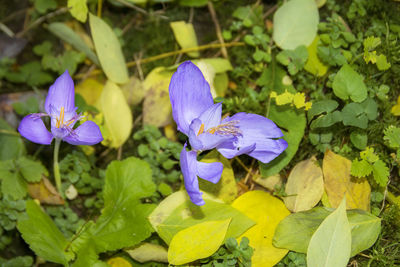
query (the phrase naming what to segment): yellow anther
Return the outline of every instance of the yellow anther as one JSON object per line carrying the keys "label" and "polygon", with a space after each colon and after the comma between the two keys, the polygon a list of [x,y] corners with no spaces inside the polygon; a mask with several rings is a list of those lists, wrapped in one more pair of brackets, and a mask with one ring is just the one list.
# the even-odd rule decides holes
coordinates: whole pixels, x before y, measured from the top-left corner
{"label": "yellow anther", "polygon": [[204,127],[205,127],[204,123],[202,123],[198,132],[197,135],[198,136],[204,132]]}
{"label": "yellow anther", "polygon": [[60,117],[58,118],[56,118],[56,127],[59,128],[63,125],[64,121],[64,107],[61,107],[60,113]]}

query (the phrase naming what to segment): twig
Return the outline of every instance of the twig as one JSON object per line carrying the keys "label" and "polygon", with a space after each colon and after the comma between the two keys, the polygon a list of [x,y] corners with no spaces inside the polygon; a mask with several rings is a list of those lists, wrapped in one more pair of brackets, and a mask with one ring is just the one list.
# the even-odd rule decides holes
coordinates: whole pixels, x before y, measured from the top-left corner
{"label": "twig", "polygon": [[255,163],[255,159],[253,159],[251,163],[249,171],[248,171],[244,180],[244,182],[246,185],[249,179],[252,175],[254,163]]}
{"label": "twig", "polygon": [[14,17],[16,17],[24,13],[29,9],[27,8],[23,9],[22,9],[15,12],[11,14],[4,18],[5,19],[0,20],[1,23],[5,23],[10,20],[14,19]]}
{"label": "twig", "polygon": [[[182,49],[174,51],[168,52],[155,56],[147,58],[140,60],[140,64],[152,62],[161,59],[177,55],[181,53],[186,53],[204,50],[209,49],[214,49],[222,47],[222,46],[227,47],[243,46],[246,45],[242,42],[230,42],[232,43],[227,43],[221,44],[219,43],[200,46],[189,48]],[[103,71],[96,69],[96,70],[91,71],[90,76],[99,74]],[[126,64],[127,67],[131,67],[136,66],[136,62],[135,61],[131,61]],[[74,76],[75,78],[79,79],[84,76],[82,74],[78,74]]]}
{"label": "twig", "polygon": [[14,32],[10,29],[4,24],[0,22],[0,30],[4,32],[7,36],[12,37],[16,36],[15,35]]}
{"label": "twig", "polygon": [[0,129],[0,134],[8,135],[19,136],[21,135],[19,133],[12,130],[10,130]]}
{"label": "twig", "polygon": [[[215,26],[215,28],[217,36],[218,39],[221,44],[224,44],[224,40],[221,33],[221,30],[217,16],[212,2],[210,1],[208,1],[208,8],[212,19]],[[221,47],[221,52],[224,58],[228,58],[227,48],[224,46]]]}
{"label": "twig", "polygon": [[20,38],[21,37],[25,35],[29,30],[37,26],[46,20],[53,17],[67,12],[68,10],[68,8],[67,7],[63,7],[53,12],[47,14],[38,18],[38,19],[28,26],[22,31],[16,34],[16,37]]}
{"label": "twig", "polygon": [[243,162],[237,157],[233,158],[247,171],[245,172],[249,172],[250,171],[249,168],[247,168]]}
{"label": "twig", "polygon": [[117,156],[117,160],[121,160],[122,156],[122,146],[123,148],[122,144],[118,149]]}
{"label": "twig", "polygon": [[277,3],[276,5],[273,6],[269,9],[263,14],[263,19],[265,19],[275,11],[278,7]]}
{"label": "twig", "polygon": [[141,63],[140,61],[142,56],[142,52],[140,52],[138,56],[137,54],[134,55],[134,59],[136,63],[137,69],[139,76],[140,80],[143,81],[144,79],[144,75],[141,67]]}

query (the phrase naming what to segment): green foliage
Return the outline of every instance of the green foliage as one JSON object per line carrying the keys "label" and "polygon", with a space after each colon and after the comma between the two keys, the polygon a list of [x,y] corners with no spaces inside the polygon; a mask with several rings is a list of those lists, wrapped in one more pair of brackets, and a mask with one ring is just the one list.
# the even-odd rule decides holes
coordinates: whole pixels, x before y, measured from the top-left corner
{"label": "green foliage", "polygon": [[37,98],[33,96],[28,98],[27,99],[27,100],[23,102],[14,102],[12,105],[13,108],[16,113],[21,116],[25,116],[32,113],[38,113],[39,111],[39,103]]}
{"label": "green foliage", "polygon": [[364,151],[360,152],[360,156],[361,160],[355,159],[352,163],[351,170],[351,174],[356,177],[364,177],[370,175],[372,171],[375,182],[380,186],[386,186],[388,179],[390,173],[388,168],[383,160],[379,158],[379,156],[374,153],[374,149],[367,147]]}
{"label": "green foliage", "polygon": [[34,201],[30,200],[26,202],[26,214],[19,217],[17,227],[25,241],[29,244],[32,250],[39,256],[47,260],[67,266],[68,262],[74,258],[73,253],[65,251],[69,242],[66,239],[56,226],[49,216],[42,211],[40,207]]}
{"label": "green foliage", "polygon": [[306,260],[306,255],[302,253],[299,253],[290,251],[282,260],[282,261],[275,266],[280,267],[307,267]]}
{"label": "green foliage", "polygon": [[84,23],[84,21],[85,23],[87,18],[88,8],[86,2],[86,0],[68,0],[68,1],[67,5],[70,10],[71,15],[78,20]]}
{"label": "green foliage", "polygon": [[237,239],[232,238],[228,238],[225,242],[224,246],[220,247],[220,249],[208,258],[200,261],[202,267],[214,267],[235,266],[244,267],[251,266],[251,257],[253,253],[253,248],[249,246],[249,241],[247,237],[242,237],[239,245],[236,240]]}
{"label": "green foliage", "polygon": [[384,130],[384,139],[388,144],[389,147],[395,149],[399,149],[400,147],[400,128],[390,125],[389,127]]}
{"label": "green foliage", "polygon": [[18,71],[5,71],[4,76],[8,81],[15,83],[25,83],[32,87],[36,86],[40,86],[52,82],[53,78],[50,74],[44,71],[40,62],[38,61],[31,61],[19,67]]}
{"label": "green foliage", "polygon": [[363,81],[362,76],[355,71],[347,64],[342,67],[336,75],[333,82],[332,87],[334,92],[336,96],[344,100],[350,99],[356,102],[361,102],[365,100],[367,96],[367,89]]}
{"label": "green foliage", "polygon": [[34,0],[34,6],[37,11],[41,14],[45,13],[49,10],[52,10],[56,8],[57,7],[57,3],[56,0]]}
{"label": "green foliage", "polygon": [[298,46],[296,49],[292,50],[285,50],[277,54],[276,59],[282,64],[288,67],[288,70],[291,75],[294,75],[301,70],[302,70],[307,60],[308,56],[307,48],[304,46]]}
{"label": "green foliage", "polygon": [[9,231],[14,229],[15,228],[17,219],[24,210],[25,212],[25,201],[23,200],[13,200],[7,197],[8,196],[4,196],[1,198],[0,207],[0,226],[5,230]]}
{"label": "green foliage", "polygon": [[10,197],[16,200],[23,198],[27,192],[27,184],[28,182],[32,183],[41,181],[42,175],[48,175],[47,169],[43,166],[40,162],[29,159],[25,157],[20,157],[19,159],[15,160],[0,161],[0,168],[1,186],[2,194]]}
{"label": "green foliage", "polygon": [[30,256],[20,256],[7,260],[0,258],[0,265],[3,267],[17,267],[15,266],[22,267],[31,267],[33,264],[33,258]]}
{"label": "green foliage", "polygon": [[172,183],[177,182],[180,176],[180,172],[173,167],[178,166],[179,156],[183,146],[179,143],[168,140],[166,137],[163,137],[159,129],[154,126],[148,125],[144,125],[142,129],[138,131],[133,135],[133,139],[141,143],[137,147],[137,154],[149,163],[152,169],[154,181],[158,184],[163,182]]}
{"label": "green foliage", "polygon": [[72,237],[74,233],[76,233],[85,222],[83,219],[79,218],[78,214],[71,209],[70,207],[58,206],[49,206],[45,209],[47,213],[47,214],[53,218],[55,224],[66,237]]}
{"label": "green foliage", "polygon": [[4,133],[0,134],[0,147],[2,148],[0,151],[0,161],[3,161],[12,159],[16,159],[25,154],[25,147],[22,140],[11,126],[4,120],[0,118],[0,130],[3,130],[9,133]]}
{"label": "green foliage", "polygon": [[387,62],[387,60],[386,56],[382,54],[378,55],[377,56],[377,52],[374,49],[381,44],[381,41],[379,37],[369,36],[371,37],[366,38],[363,43],[364,47],[364,59],[366,63],[370,62],[377,65],[378,70],[386,70],[390,68],[391,64]]}

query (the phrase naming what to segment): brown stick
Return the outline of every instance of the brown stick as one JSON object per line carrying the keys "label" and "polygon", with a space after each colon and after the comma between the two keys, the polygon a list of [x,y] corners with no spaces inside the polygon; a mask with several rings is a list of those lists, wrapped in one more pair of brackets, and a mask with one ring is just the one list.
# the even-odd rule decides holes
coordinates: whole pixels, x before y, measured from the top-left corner
{"label": "brown stick", "polygon": [[[222,36],[221,31],[220,25],[213,5],[214,4],[210,1],[208,1],[208,8],[212,19],[215,26],[217,37],[220,43],[223,44],[224,44],[224,40]],[[228,58],[228,54],[227,50],[225,46],[222,46],[221,48],[221,52],[224,58]]]}

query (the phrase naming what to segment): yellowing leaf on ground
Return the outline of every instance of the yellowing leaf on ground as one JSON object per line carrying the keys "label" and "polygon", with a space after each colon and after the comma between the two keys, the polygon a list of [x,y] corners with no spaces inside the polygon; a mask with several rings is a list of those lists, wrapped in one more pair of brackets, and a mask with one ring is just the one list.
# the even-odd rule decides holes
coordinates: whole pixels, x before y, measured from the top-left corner
{"label": "yellowing leaf on ground", "polygon": [[355,178],[350,175],[351,165],[351,161],[327,149],[323,161],[323,171],[325,188],[330,204],[333,208],[337,208],[345,195],[347,202],[346,200],[347,209],[360,209],[369,211],[370,207],[370,197],[371,189],[368,181],[364,178]]}
{"label": "yellowing leaf on ground", "polygon": [[200,189],[207,192],[212,195],[222,200],[227,203],[231,203],[237,196],[238,192],[233,170],[229,160],[222,156],[216,151],[212,151],[205,156],[201,161],[206,163],[219,162],[223,163],[223,170],[220,181],[216,184],[207,181],[199,178]]}
{"label": "yellowing leaf on ground", "polygon": [[89,78],[80,83],[75,87],[76,93],[80,94],[83,97],[87,104],[94,106],[99,109],[98,101],[101,95],[104,85],[96,80],[91,78]]}
{"label": "yellowing leaf on ground", "polygon": [[132,267],[132,265],[125,259],[121,257],[116,257],[109,259],[106,263],[112,267]]}
{"label": "yellowing leaf on ground", "polygon": [[335,211],[328,215],[315,232],[311,238],[307,251],[307,267],[346,267],[350,257],[351,247],[351,228],[346,213],[346,202],[344,198],[343,200]]}
{"label": "yellowing leaf on ground", "polygon": [[400,116],[400,95],[397,100],[397,102],[391,109],[391,113],[395,116]]}
{"label": "yellowing leaf on ground", "polygon": [[266,267],[273,266],[281,260],[286,254],[289,251],[285,249],[279,249],[271,245],[275,230],[280,221],[290,214],[282,201],[277,198],[272,196],[266,192],[262,191],[250,191],[237,198],[232,204],[232,206],[246,215],[252,220],[256,221],[256,225],[250,228],[239,237],[238,240],[245,236],[249,238],[251,247],[255,249],[252,258],[252,266],[257,267]]}
{"label": "yellowing leaf on ground", "polygon": [[205,258],[215,253],[223,242],[230,223],[232,219],[228,219],[220,221],[209,221],[197,224],[180,231],[173,237],[168,250],[168,260],[170,264],[179,265],[191,262],[201,258]]}
{"label": "yellowing leaf on ground", "polygon": [[125,250],[133,259],[141,263],[148,262],[146,261],[168,262],[168,253],[166,248],[160,245],[149,243],[142,243],[142,244],[134,248]]}
{"label": "yellowing leaf on ground", "polygon": [[167,70],[163,67],[157,67],[150,72],[146,77],[143,83],[144,88],[145,92],[145,99],[143,103],[143,124],[150,124],[159,127],[166,126],[172,122],[172,110],[169,97],[169,91],[168,91],[170,80],[172,76],[173,72]]}
{"label": "yellowing leaf on ground", "polygon": [[276,190],[275,186],[276,187],[280,187],[282,184],[283,183],[282,178],[279,174],[277,174],[267,177],[263,177],[260,175],[256,175],[252,178],[254,182],[262,186],[263,187],[272,191]]}
{"label": "yellowing leaf on ground", "polygon": [[[187,23],[184,21],[178,21],[174,22],[171,22],[170,25],[173,31],[175,38],[182,49],[195,47],[199,45],[198,44],[196,34],[193,26],[191,23]],[[199,57],[199,54],[200,55],[198,51],[193,51],[195,52],[186,53],[191,57]]]}
{"label": "yellowing leaf on ground", "polygon": [[135,105],[140,103],[143,99],[145,95],[145,90],[142,81],[141,81],[137,78],[135,76],[131,76],[129,79],[128,83],[121,85],[121,90],[122,90],[127,101],[129,105]]}
{"label": "yellowing leaf on ground", "polygon": [[47,178],[43,177],[38,183],[29,183],[28,186],[28,192],[31,197],[40,201],[40,203],[50,204],[55,205],[63,205],[64,201],[60,195],[55,188]]}
{"label": "yellowing leaf on ground", "polygon": [[313,74],[320,77],[325,75],[328,69],[326,65],[321,62],[317,54],[317,49],[319,41],[319,36],[316,36],[316,37],[312,43],[312,44],[307,47],[308,54],[309,56],[307,61],[304,67],[304,69],[312,74]]}
{"label": "yellowing leaf on ground", "polygon": [[311,209],[313,207],[318,203],[322,196],[324,191],[324,186],[322,170],[318,165],[318,163],[314,157],[313,157],[297,164],[292,170],[289,176],[287,181],[285,190],[288,197],[285,197],[284,200],[286,207],[290,210],[294,212],[302,211]]}
{"label": "yellowing leaf on ground", "polygon": [[117,148],[121,146],[127,139],[130,135],[133,123],[133,117],[131,111],[123,94],[121,90],[118,85],[109,80],[104,87],[104,88],[100,97],[100,108],[104,116],[105,125],[107,129],[108,134],[111,140],[109,147]]}
{"label": "yellowing leaf on ground", "polygon": [[129,81],[128,72],[127,68],[125,64],[125,59],[119,41],[111,27],[99,17],[89,14],[89,22],[94,44],[96,51],[98,57],[102,68],[108,79],[116,83],[125,83]]}

